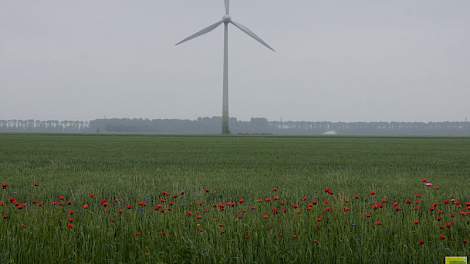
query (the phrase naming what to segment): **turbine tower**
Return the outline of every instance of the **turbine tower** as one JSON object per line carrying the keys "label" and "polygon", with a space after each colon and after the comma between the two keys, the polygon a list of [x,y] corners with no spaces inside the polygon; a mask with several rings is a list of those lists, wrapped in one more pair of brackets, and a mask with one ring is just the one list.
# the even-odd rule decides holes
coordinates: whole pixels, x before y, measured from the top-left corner
{"label": "turbine tower", "polygon": [[231,24],[257,41],[269,49],[275,51],[274,49],[253,32],[248,28],[232,20],[230,16],[230,0],[225,0],[225,6],[226,12],[224,17],[219,21],[207,27],[192,35],[177,43],[176,46],[193,39],[208,33],[212,31],[218,27],[222,24],[224,24],[224,56],[223,79],[223,96],[222,119],[222,134],[230,134],[229,123],[229,112],[228,89],[228,28],[229,24]]}

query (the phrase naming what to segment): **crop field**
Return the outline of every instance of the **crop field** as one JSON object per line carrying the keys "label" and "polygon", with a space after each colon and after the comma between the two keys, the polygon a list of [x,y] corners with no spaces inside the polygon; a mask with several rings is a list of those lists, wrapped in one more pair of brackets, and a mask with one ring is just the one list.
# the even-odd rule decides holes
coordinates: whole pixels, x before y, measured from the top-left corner
{"label": "crop field", "polygon": [[0,140],[0,263],[326,263],[443,263],[445,256],[470,256],[470,138],[387,138],[293,137],[188,137],[3,134]]}

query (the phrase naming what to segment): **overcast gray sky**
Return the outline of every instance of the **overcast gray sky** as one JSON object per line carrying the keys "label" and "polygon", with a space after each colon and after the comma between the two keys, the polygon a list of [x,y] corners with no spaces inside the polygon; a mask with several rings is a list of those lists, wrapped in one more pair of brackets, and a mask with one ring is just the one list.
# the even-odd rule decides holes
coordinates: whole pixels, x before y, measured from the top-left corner
{"label": "overcast gray sky", "polygon": [[[230,114],[240,119],[260,116],[275,120],[390,121],[419,121],[462,120],[470,114],[470,0],[322,0],[232,0],[231,11],[234,20],[248,26],[276,49],[278,53],[273,53],[234,28],[230,28]],[[178,47],[173,46],[176,42],[220,19],[224,15],[223,0],[72,0],[0,0],[0,119],[64,119],[85,120],[104,117],[191,118],[221,115],[222,96],[223,29],[219,28],[210,34]]]}

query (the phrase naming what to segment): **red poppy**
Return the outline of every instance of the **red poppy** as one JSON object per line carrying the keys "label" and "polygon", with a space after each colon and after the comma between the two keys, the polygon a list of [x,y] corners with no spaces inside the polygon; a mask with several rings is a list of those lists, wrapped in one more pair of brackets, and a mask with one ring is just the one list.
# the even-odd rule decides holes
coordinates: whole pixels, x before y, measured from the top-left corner
{"label": "red poppy", "polygon": [[100,201],[100,205],[104,207],[107,207],[109,204],[110,203],[106,200],[104,199]]}
{"label": "red poppy", "polygon": [[370,196],[375,196],[376,194],[376,192],[372,191],[370,194]]}
{"label": "red poppy", "polygon": [[275,207],[271,209],[273,210],[272,211],[273,215],[277,215],[279,211],[279,209]]}
{"label": "red poppy", "polygon": [[420,221],[419,220],[415,220],[414,223],[415,225],[419,225],[420,223]]}
{"label": "red poppy", "polygon": [[65,196],[64,195],[60,195],[59,197],[58,195],[58,199],[63,201],[64,199],[65,201]]}
{"label": "red poppy", "polygon": [[68,221],[70,223],[72,223],[76,220],[73,218],[69,218]]}
{"label": "red poppy", "polygon": [[269,214],[268,213],[264,213],[262,217],[263,217],[264,220],[268,220],[269,218]]}
{"label": "red poppy", "polygon": [[192,217],[193,213],[191,211],[187,211],[186,214],[187,217]]}
{"label": "red poppy", "polygon": [[90,197],[88,198],[95,199],[95,195],[91,193],[88,195]]}
{"label": "red poppy", "polygon": [[329,195],[333,195],[334,194],[331,188],[325,188],[324,192],[328,194]]}
{"label": "red poppy", "polygon": [[68,215],[74,215],[75,213],[75,211],[73,210],[69,210]]}
{"label": "red poppy", "polygon": [[84,209],[89,209],[89,205],[87,204],[86,204],[81,207]]}
{"label": "red poppy", "polygon": [[447,239],[445,235],[441,234],[439,237],[440,241],[441,239],[442,241]]}
{"label": "red poppy", "polygon": [[74,228],[74,224],[70,223],[67,224],[67,229],[70,230],[72,230]]}
{"label": "red poppy", "polygon": [[139,207],[141,207],[142,208],[147,206],[147,203],[144,201],[142,201],[138,203]]}
{"label": "red poppy", "polygon": [[298,209],[299,207],[299,205],[298,204],[294,204],[291,206],[295,209]]}
{"label": "red poppy", "polygon": [[426,183],[430,181],[429,180],[424,178],[422,179],[421,180],[422,183]]}
{"label": "red poppy", "polygon": [[268,203],[272,202],[271,201],[271,199],[272,198],[269,197],[265,198],[265,202]]}
{"label": "red poppy", "polygon": [[424,246],[425,243],[424,240],[420,240],[419,243],[420,246]]}
{"label": "red poppy", "polygon": [[0,207],[4,207],[5,206],[5,202],[1,201],[0,202]]}
{"label": "red poppy", "polygon": [[17,203],[16,206],[16,208],[20,210],[25,208],[26,206],[26,204],[24,203]]}
{"label": "red poppy", "polygon": [[415,194],[416,198],[422,198],[423,196],[423,194],[416,194],[416,196]]}
{"label": "red poppy", "polygon": [[245,203],[245,200],[242,198],[240,198],[239,203],[241,205]]}
{"label": "red poppy", "polygon": [[203,219],[202,218],[202,215],[198,214],[197,216],[196,214],[196,219],[199,220]]}
{"label": "red poppy", "polygon": [[310,202],[307,206],[307,211],[312,211],[314,209],[314,205],[311,203]]}
{"label": "red poppy", "polygon": [[15,198],[11,198],[9,199],[10,203],[15,204],[17,204],[17,199]]}
{"label": "red poppy", "polygon": [[308,196],[306,194],[303,198],[303,201],[307,201],[308,200]]}
{"label": "red poppy", "polygon": [[345,213],[349,213],[351,210],[351,209],[346,207],[346,208],[343,209],[344,214]]}
{"label": "red poppy", "polygon": [[162,192],[161,195],[164,196],[168,197],[170,194],[167,192]]}
{"label": "red poppy", "polygon": [[461,210],[460,215],[465,216],[470,216],[470,211],[462,211]]}

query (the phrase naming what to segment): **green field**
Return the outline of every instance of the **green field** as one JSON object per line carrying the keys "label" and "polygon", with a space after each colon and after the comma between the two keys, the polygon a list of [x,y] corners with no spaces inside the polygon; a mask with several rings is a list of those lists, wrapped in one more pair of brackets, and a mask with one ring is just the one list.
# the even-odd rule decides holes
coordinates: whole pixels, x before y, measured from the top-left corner
{"label": "green field", "polygon": [[[0,135],[0,215],[0,263],[311,263],[443,263],[445,256],[470,256],[470,218],[466,202],[470,202],[470,138],[408,138],[192,137],[37,135]],[[425,187],[421,179],[432,181],[433,187]],[[324,191],[331,187],[332,196]]]}

